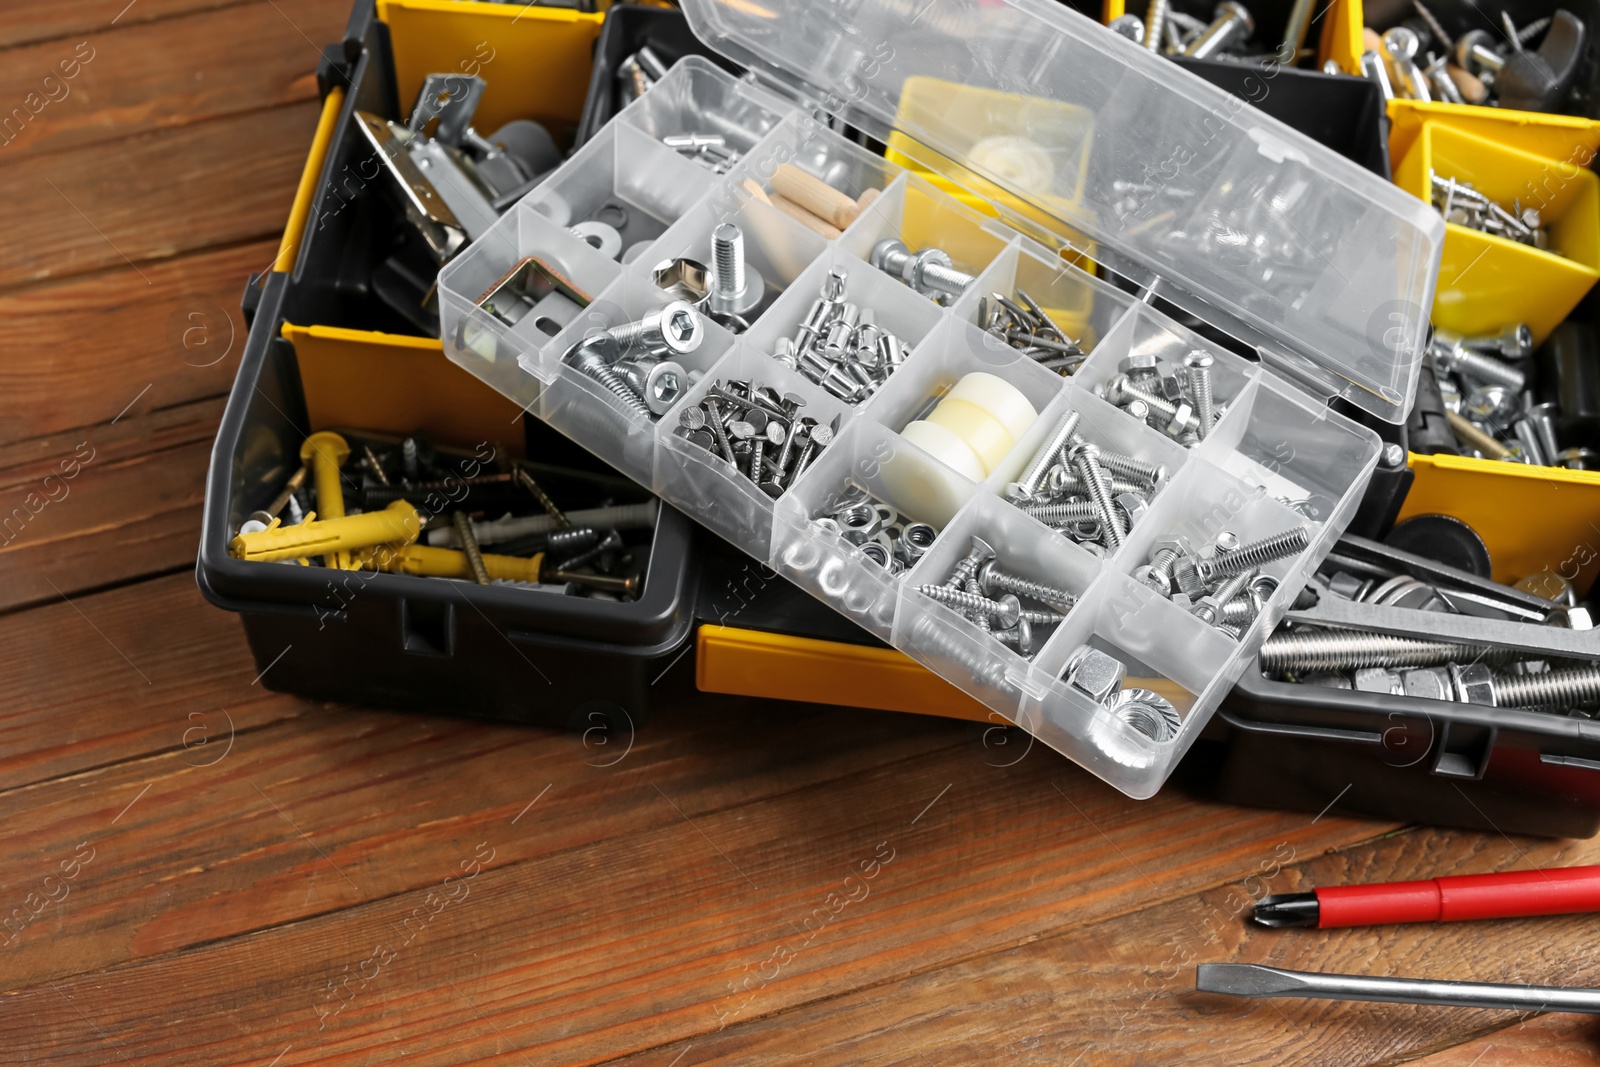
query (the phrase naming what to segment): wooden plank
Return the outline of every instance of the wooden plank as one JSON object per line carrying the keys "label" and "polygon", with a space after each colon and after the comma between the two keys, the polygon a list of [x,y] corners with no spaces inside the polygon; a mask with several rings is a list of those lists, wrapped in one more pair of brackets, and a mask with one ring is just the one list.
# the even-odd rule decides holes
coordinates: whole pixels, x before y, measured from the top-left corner
{"label": "wooden plank", "polygon": [[[141,265],[148,282],[126,266],[0,295],[0,331],[8,340],[7,358],[0,362],[0,442],[10,442],[108,422],[125,411],[122,423],[135,414],[226,393],[236,372],[246,333],[239,303],[249,274],[269,268],[278,245],[272,239]],[[63,202],[55,218],[64,226],[75,216]],[[0,444],[0,469],[13,465],[14,455]],[[44,444],[40,455],[56,446]]]}
{"label": "wooden plank", "polygon": [[1527,1067],[1535,1064],[1539,1067],[1583,1067],[1600,1063],[1600,1020],[1591,1016],[1561,1014],[1534,1017],[1411,1062],[1418,1067]]}
{"label": "wooden plank", "polygon": [[[15,815],[5,830],[10,855],[45,858],[72,851],[85,834],[104,844],[93,874],[50,932],[22,931],[6,949],[8,985],[27,985],[178,950],[428,887],[486,836],[497,838],[497,864],[530,862],[618,837],[693,830],[683,821],[960,744],[959,733],[934,720],[911,722],[795,706],[776,716],[771,705],[729,701],[713,711],[678,706],[635,733],[623,725],[604,741],[594,736],[379,712],[334,709],[221,743],[178,751],[37,786],[14,798]],[[142,799],[106,833],[107,822],[136,795]],[[213,714],[212,729],[224,728],[227,720]]]}
{"label": "wooden plank", "polygon": [[53,601],[89,590],[190,564],[196,558],[210,442],[203,441],[125,461],[101,460],[91,442],[92,430],[81,447],[60,459],[57,471],[40,480],[0,491],[0,610]]}
{"label": "wooden plank", "polygon": [[[10,195],[0,206],[0,287],[108,268],[140,272],[143,263],[217,245],[260,240],[281,231],[320,109],[316,101],[306,102],[154,132],[84,149],[23,159],[6,168]],[[152,278],[141,274],[152,297],[160,297]]]}
{"label": "wooden plank", "polygon": [[[659,826],[649,808],[676,802],[666,786],[658,798],[598,802],[651,824],[617,838],[513,863],[497,858],[521,838],[564,834],[564,821],[534,812],[516,826],[515,807],[500,804],[445,846],[422,849],[411,861],[429,887],[261,933],[213,942],[170,956],[18,992],[0,1018],[0,1045],[25,1054],[83,1038],[81,1009],[106,1038],[65,1054],[60,1063],[99,1061],[114,1051],[129,1063],[203,1063],[224,1046],[231,1061],[268,1062],[290,1045],[296,1063],[355,1063],[379,1049],[405,1049],[407,1063],[526,1062],[588,1063],[705,1036],[741,1022],[999,950],[1232,877],[1281,845],[1309,855],[1381,830],[1371,823],[1197,805],[1173,794],[1134,803],[1043,750],[1006,769],[985,762],[995,754],[975,742]],[[108,820],[129,788],[83,797],[75,819],[53,819],[54,845],[32,844],[42,855],[92,837],[116,863],[165,864],[149,846],[124,845]],[[746,751],[724,732],[686,757],[760,776],[789,773],[790,748],[765,740]],[[140,819],[170,819],[197,804],[197,793],[152,791]],[[264,804],[241,806],[252,787],[241,781],[218,807],[237,824],[265,819]],[[320,892],[334,872],[308,855],[296,893]],[[459,893],[455,881],[481,841],[496,857]],[[851,727],[826,730],[835,755],[872,747]],[[346,760],[316,784],[332,796],[357,770]],[[288,768],[253,778],[269,796],[293,784]],[[486,788],[483,772],[456,779],[447,760],[435,769],[463,790]],[[58,939],[78,918],[70,900],[51,921]],[[397,782],[386,803],[402,806],[411,786]],[[357,884],[384,869],[376,864],[347,872]],[[344,804],[377,817],[384,800]],[[84,910],[103,900],[85,877]],[[545,784],[522,774],[520,798]],[[981,735],[977,725],[950,723],[942,729]],[[1033,1004],[1034,1012],[1053,1012],[1054,994]],[[361,853],[328,852],[340,868]],[[887,720],[901,730],[918,722],[897,716]]]}
{"label": "wooden plank", "polygon": [[[854,992],[693,1040],[696,1065],[787,1063],[794,1048],[805,1048],[812,1062],[1004,1062],[1050,1064],[1386,1064],[1406,1062],[1486,1032],[1473,1054],[1484,1054],[1520,1017],[1510,1012],[1300,1000],[1244,1000],[1194,992],[1194,965],[1200,962],[1252,962],[1316,971],[1567,985],[1600,985],[1600,964],[1585,949],[1592,918],[1581,916],[1484,923],[1426,924],[1331,931],[1260,930],[1241,920],[1250,902],[1266,892],[1544,865],[1568,865],[1600,861],[1600,842],[1514,840],[1462,831],[1425,830],[1392,836],[1288,868],[1277,879],[1261,879],[1254,864],[1241,864],[1233,884],[897,981]],[[681,1047],[681,1041],[652,1054],[664,1063]],[[1551,1038],[1533,1038],[1527,1048],[1548,1047]],[[1473,1060],[1444,1057],[1436,1062],[1470,1064]],[[1555,1062],[1534,1057],[1503,1062]]]}
{"label": "wooden plank", "polygon": [[331,0],[276,0],[102,30],[75,40],[65,38],[11,50],[0,68],[0,147],[12,161],[41,151],[60,151],[156,129],[314,98],[317,94],[316,73],[323,44],[340,39],[348,14],[348,4]]}
{"label": "wooden plank", "polygon": [[9,47],[57,38],[77,37],[114,27],[126,27],[195,11],[231,6],[239,0],[95,0],[77,0],[69,5],[53,0],[12,0],[7,6],[6,17],[0,24],[0,47]]}
{"label": "wooden plank", "polygon": [[[0,691],[16,697],[0,704],[0,789],[9,789],[156,752],[184,749],[185,733],[198,726],[218,731],[230,718],[238,731],[301,714],[315,706],[267,691],[254,682],[258,672],[237,622],[204,601],[191,574],[183,573],[94,595],[75,597],[0,618]],[[205,730],[187,735],[191,746],[204,744]],[[9,882],[15,871],[4,864],[0,876]],[[14,799],[3,810],[15,812]]]}

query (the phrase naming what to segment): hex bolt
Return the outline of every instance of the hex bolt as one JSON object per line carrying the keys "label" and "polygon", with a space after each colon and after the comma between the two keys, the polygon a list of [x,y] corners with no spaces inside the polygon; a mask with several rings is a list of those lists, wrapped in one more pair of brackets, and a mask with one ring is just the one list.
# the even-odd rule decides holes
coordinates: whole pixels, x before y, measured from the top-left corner
{"label": "hex bolt", "polygon": [[1024,505],[1021,509],[1024,513],[1049,526],[1059,526],[1081,522],[1098,520],[1100,516],[1099,508],[1092,502],[1075,502],[1059,504],[1042,504]]}
{"label": "hex bolt", "polygon": [[1372,667],[1407,668],[1436,666],[1458,661],[1471,661],[1483,658],[1491,653],[1489,646],[1468,645],[1357,631],[1298,631],[1273,633],[1265,640],[1260,653],[1261,667],[1266,672],[1297,671],[1337,671]]}
{"label": "hex bolt", "polygon": [[1113,551],[1120,548],[1124,541],[1124,533],[1121,527],[1121,519],[1114,505],[1110,486],[1098,463],[1099,448],[1090,442],[1071,447],[1069,454],[1069,459],[1100,513],[1103,533],[1107,548]]}
{"label": "hex bolt", "polygon": [[1190,58],[1206,58],[1225,51],[1248,38],[1255,30],[1254,18],[1243,5],[1229,1],[1216,6],[1214,14],[1215,20],[1198,34],[1184,50],[1183,54]]}
{"label": "hex bolt", "polygon": [[1053,430],[1036,451],[1017,486],[1023,496],[1031,496],[1036,490],[1040,481],[1062,450],[1074,436],[1082,414],[1075,408],[1064,413]]}
{"label": "hex bolt", "polygon": [[1185,431],[1196,430],[1197,424],[1191,410],[1186,416],[1184,411],[1188,406],[1175,403],[1133,384],[1127,374],[1120,374],[1107,383],[1107,399],[1119,406],[1125,406],[1134,401],[1142,402],[1156,415],[1166,420],[1169,424],[1177,424]]}
{"label": "hex bolt", "polygon": [[1223,622],[1227,605],[1235,599],[1245,589],[1256,574],[1255,568],[1250,568],[1233,575],[1214,593],[1202,599],[1190,613],[1210,626]]}
{"label": "hex bolt", "polygon": [[1514,392],[1521,392],[1526,384],[1526,377],[1522,372],[1494,357],[1475,351],[1458,341],[1441,343],[1437,341],[1428,349],[1436,372],[1453,372],[1485,383],[1503,386]]}
{"label": "hex bolt", "polygon": [[1215,358],[1201,350],[1193,350],[1185,357],[1184,364],[1188,371],[1189,388],[1194,402],[1195,417],[1197,422],[1196,433],[1203,441],[1209,434],[1215,419],[1211,373]]}
{"label": "hex bolt", "polygon": [[627,411],[645,421],[651,420],[654,415],[644,401],[612,367],[610,363],[601,353],[605,351],[614,352],[615,340],[606,335],[600,335],[579,343],[567,354],[567,362],[580,372],[593,379],[619,399]]}
{"label": "hex bolt", "polygon": [[1149,563],[1148,584],[1164,595],[1170,594],[1173,578],[1174,569],[1179,560],[1190,557],[1192,553],[1192,547],[1185,537],[1170,537],[1157,540],[1153,547]]}
{"label": "hex bolt", "polygon": [[606,333],[622,351],[638,350],[651,351],[664,349],[669,352],[681,355],[696,351],[705,336],[701,318],[687,301],[675,300],[650,312],[639,320],[612,327]]}
{"label": "hex bolt", "polygon": [[744,236],[740,227],[731,222],[722,222],[712,232],[713,284],[710,296],[710,309],[717,314],[730,315],[741,315],[757,307],[764,294],[764,281],[757,272],[746,264],[744,253]]}
{"label": "hex bolt", "polygon": [[468,515],[460,510],[452,513],[452,522],[462,550],[466,556],[475,584],[488,585],[491,581]]}
{"label": "hex bolt", "polygon": [[877,268],[902,279],[913,289],[926,294],[941,293],[953,296],[960,296],[974,280],[972,276],[955,269],[948,254],[932,248],[913,254],[901,240],[886,237],[877,243],[871,253],[870,262]]}
{"label": "hex bolt", "polygon": [[1495,674],[1491,680],[1493,701],[1496,706],[1561,710],[1600,703],[1600,667],[1586,666],[1525,675]]}
{"label": "hex bolt", "polygon": [[919,587],[919,592],[946,605],[981,614],[990,620],[999,624],[1002,629],[1013,628],[1021,617],[1021,605],[1016,596],[1008,594],[996,600],[943,585],[926,584]]}
{"label": "hex bolt", "polygon": [[1008,593],[1029,598],[1056,608],[1064,612],[1069,611],[1076,600],[1076,596],[1070,590],[1033,581],[1005,571],[996,565],[996,560],[990,559],[980,563],[975,573],[974,579],[984,595],[992,598],[1001,593]]}
{"label": "hex bolt", "polygon": [[1201,580],[1208,584],[1218,579],[1235,575],[1248,568],[1259,567],[1271,562],[1296,555],[1307,547],[1310,537],[1308,528],[1300,526],[1257,541],[1242,545],[1235,551],[1199,561],[1196,566]]}

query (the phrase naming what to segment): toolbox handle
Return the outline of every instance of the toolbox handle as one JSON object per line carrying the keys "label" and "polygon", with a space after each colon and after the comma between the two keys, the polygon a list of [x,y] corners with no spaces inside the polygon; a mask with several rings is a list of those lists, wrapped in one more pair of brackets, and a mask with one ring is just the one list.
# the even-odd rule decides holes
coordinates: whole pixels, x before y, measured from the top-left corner
{"label": "toolbox handle", "polygon": [[1351,742],[1382,745],[1384,735],[1381,731],[1358,730],[1348,730],[1330,727],[1301,727],[1284,724],[1271,724],[1244,720],[1231,713],[1225,708],[1219,708],[1216,715],[1230,726],[1243,732],[1259,734],[1285,736],[1330,741]]}

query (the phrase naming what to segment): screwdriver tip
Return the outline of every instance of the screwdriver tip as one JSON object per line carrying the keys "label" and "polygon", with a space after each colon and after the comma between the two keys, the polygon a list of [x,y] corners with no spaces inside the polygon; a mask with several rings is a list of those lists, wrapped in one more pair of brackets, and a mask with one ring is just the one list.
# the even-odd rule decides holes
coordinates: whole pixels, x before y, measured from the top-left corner
{"label": "screwdriver tip", "polygon": [[1299,984],[1294,973],[1254,964],[1200,964],[1196,971],[1196,991],[1246,997],[1269,997],[1297,991]]}

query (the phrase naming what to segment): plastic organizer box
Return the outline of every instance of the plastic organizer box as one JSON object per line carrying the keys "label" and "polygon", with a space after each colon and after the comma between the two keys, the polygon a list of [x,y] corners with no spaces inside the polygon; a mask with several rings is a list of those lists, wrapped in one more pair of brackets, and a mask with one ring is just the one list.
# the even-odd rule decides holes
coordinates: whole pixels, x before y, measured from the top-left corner
{"label": "plastic organizer box", "polygon": [[[1428,307],[1443,223],[1401,192],[1266,117],[1232,110],[1207,157],[1162,195],[1211,197],[1215,213],[1261,196],[1271,212],[1290,206],[1307,234],[1366,226],[1354,243],[1345,232],[1293,253],[1318,268],[1295,282],[1283,262],[1245,289],[1229,273],[1249,274],[1221,250],[1167,246],[1141,231],[1107,225],[1115,200],[1093,119],[1109,88],[1091,84],[1086,107],[1074,102],[1071,81],[1033,88],[1032,111],[995,110],[993,96],[1018,90],[991,66],[981,106],[955,84],[949,109],[931,105],[939,78],[985,78],[971,63],[937,64],[925,55],[853,92],[845,117],[876,136],[897,127],[988,193],[1000,219],[980,212],[815,121],[813,109],[691,57],[679,63],[440,273],[444,351],[455,361],[750,555],[1133,797],[1153,795],[1351,517],[1382,447],[1376,434],[1328,407],[1338,393],[1395,420],[1408,408],[1425,321],[1388,319],[1389,306]],[[655,284],[655,266],[680,256],[711,263],[711,230],[729,220],[743,231],[745,261],[764,278],[767,296],[738,335],[704,317],[702,342],[676,358],[696,380],[659,419],[646,419],[565,359],[581,341],[662,308],[673,298]],[[1070,409],[1079,412],[1078,432],[1101,447],[1165,467],[1166,476],[1118,550],[1101,552],[1070,541],[1009,502],[1005,492]],[[801,414],[838,427],[835,437],[776,499],[679,431],[681,412],[700,405],[714,385],[749,379],[804,400]],[[1302,550],[1260,568],[1278,583],[1247,631],[1233,638],[1136,580],[1158,540],[1181,534],[1200,548],[1225,531],[1246,542],[1303,529]],[[1121,65],[1122,93],[1139,93],[1169,121],[1179,102],[1227,114],[1221,93],[1055,5],[981,5],[990,37],[964,49],[1034,48],[1033,25],[1068,67],[1074,50]],[[844,272],[844,300],[868,309],[910,354],[869,398],[849,404],[774,358],[835,272]],[[943,583],[979,536],[1012,575],[1071,591],[1076,602],[1028,658],[918,587]],[[1034,416],[980,478],[939,461],[902,434],[974,371],[1000,379]],[[1131,356],[1180,363],[1194,352],[1209,353],[1220,417],[1204,441],[1181,443],[1101,397]],[[1089,352],[1071,378],[1045,368],[978,325],[991,293],[1017,299],[1021,288]],[[1262,362],[1243,359],[1072,263],[1073,254],[1159,272],[1163,297],[1202,305],[1255,340]],[[907,570],[893,575],[825,519],[862,494],[940,532]],[[764,202],[777,167],[792,162],[852,195],[882,190],[838,236],[828,239]],[[1048,143],[1056,187],[1016,187],[968,156],[958,133],[984,123],[1034,132]],[[1147,689],[1170,702],[1176,721],[1161,731],[1069,685],[1068,662],[1085,645],[1123,661],[1127,686]],[[481,305],[487,294],[534,255],[587,305],[565,324],[526,314],[511,325]],[[945,307],[868,262],[883,239],[942,249],[973,282]],[[684,6],[699,36],[744,65],[778,69],[786,28],[729,26],[740,10],[694,0]],[[719,130],[740,156],[723,174],[662,143],[662,137]],[[570,229],[604,209],[621,232],[626,264],[604,255]],[[852,8],[856,24],[907,16],[900,5],[867,1]],[[1298,348],[1264,339],[1316,325],[1316,342]],[[1110,173],[1132,168],[1129,146],[1118,141]],[[1158,161],[1171,146],[1150,142],[1143,158]],[[925,33],[950,36],[961,29],[948,19]]]}

